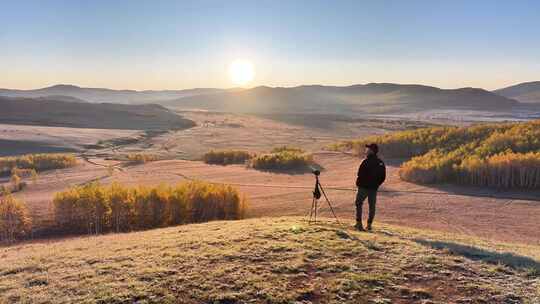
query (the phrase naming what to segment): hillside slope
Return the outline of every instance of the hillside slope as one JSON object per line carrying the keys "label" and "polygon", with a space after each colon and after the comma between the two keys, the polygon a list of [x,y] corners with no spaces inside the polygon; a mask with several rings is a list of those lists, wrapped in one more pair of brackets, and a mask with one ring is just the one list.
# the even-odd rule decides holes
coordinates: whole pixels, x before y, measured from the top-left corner
{"label": "hillside slope", "polygon": [[510,109],[518,104],[515,100],[500,96],[482,89],[470,88],[453,89],[449,90],[420,85],[406,85],[383,83],[372,83],[364,85],[356,85],[344,87],[322,86],[302,86],[286,88],[278,87],[259,87],[238,91],[230,91],[208,95],[199,95],[182,98],[161,103],[168,106],[247,113],[300,113],[309,112],[330,114],[335,113],[351,113],[349,111],[371,113],[397,112],[433,109],[463,109],[504,111]]}
{"label": "hillside slope", "polygon": [[526,82],[500,89],[494,91],[494,93],[526,103],[540,103],[540,81],[533,82]]}
{"label": "hillside slope", "polygon": [[[311,226],[299,218],[265,218],[230,222],[215,222],[132,233],[80,238],[0,248],[0,302],[73,303],[295,303],[538,303],[540,296],[538,248],[494,244],[392,227],[378,227],[376,233],[361,233],[351,230],[349,226],[338,226],[328,220]],[[532,258],[518,254],[520,250],[532,254]],[[501,253],[494,249],[511,251],[514,253]],[[469,242],[474,242],[478,247],[469,247]]]}
{"label": "hillside slope", "polygon": [[107,129],[134,129],[138,130],[151,129],[179,129],[191,127],[195,124],[191,121],[183,118],[163,107],[158,105],[132,105],[110,104],[96,104],[80,102],[71,102],[47,98],[18,98],[0,97],[0,123],[11,124],[52,126]]}

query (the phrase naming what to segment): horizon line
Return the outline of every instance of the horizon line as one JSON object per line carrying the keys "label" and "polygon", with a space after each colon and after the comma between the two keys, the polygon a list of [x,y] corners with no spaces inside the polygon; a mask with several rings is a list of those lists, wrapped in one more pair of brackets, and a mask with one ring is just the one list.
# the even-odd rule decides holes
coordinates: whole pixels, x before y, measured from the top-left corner
{"label": "horizon line", "polygon": [[147,92],[170,91],[178,91],[199,90],[212,89],[228,91],[235,90],[247,90],[264,87],[271,88],[289,88],[310,87],[314,87],[318,86],[323,87],[338,87],[343,88],[362,85],[363,86],[373,84],[379,84],[402,85],[402,86],[413,85],[436,88],[445,90],[466,89],[466,88],[481,89],[488,91],[494,91],[522,84],[526,84],[540,82],[540,80],[533,80],[531,81],[519,82],[508,85],[492,90],[481,87],[465,86],[461,87],[445,88],[422,83],[410,83],[388,82],[378,82],[358,83],[354,83],[347,85],[317,84],[305,84],[290,86],[282,86],[260,85],[248,87],[197,87],[177,89],[124,89],[108,87],[98,87],[78,85],[69,83],[60,83],[48,85],[43,87],[22,89],[16,88],[0,87],[0,90],[6,90],[29,91],[41,90],[60,86],[80,88],[81,89],[101,89],[117,91]]}

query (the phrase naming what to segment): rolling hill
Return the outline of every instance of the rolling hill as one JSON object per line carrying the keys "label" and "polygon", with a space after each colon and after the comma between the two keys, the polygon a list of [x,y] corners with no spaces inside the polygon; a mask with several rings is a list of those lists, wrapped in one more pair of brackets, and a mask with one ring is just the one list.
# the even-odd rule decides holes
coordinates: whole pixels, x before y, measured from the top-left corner
{"label": "rolling hill", "polygon": [[517,101],[493,93],[482,89],[473,88],[447,89],[418,85],[406,85],[382,83],[372,83],[364,85],[356,85],[344,87],[328,86],[302,86],[286,88],[261,86],[250,89],[235,91],[229,91],[207,95],[191,96],[159,103],[168,106],[182,108],[194,108],[232,112],[251,113],[329,113],[342,114],[354,112],[359,113],[378,113],[409,112],[430,109],[459,109],[507,111],[518,105]]}
{"label": "rolling hill", "polygon": [[104,102],[109,103],[139,104],[146,103],[150,103],[157,100],[167,100],[196,95],[201,94],[210,94],[224,91],[220,89],[211,89],[199,88],[183,90],[160,90],[156,91],[150,90],[143,91],[129,90],[116,90],[104,88],[85,88],[77,86],[60,84],[44,88],[29,90],[0,89],[0,96],[11,97],[28,97],[33,98],[38,97],[63,96],[68,96],[80,99],[89,102],[100,103]]}
{"label": "rolling hill", "polygon": [[332,114],[412,112],[429,109],[439,109],[497,111],[507,111],[520,104],[515,100],[478,88],[441,89],[436,87],[420,85],[407,85],[387,83],[370,83],[365,85],[339,86],[308,85],[293,87],[275,87],[261,86],[249,89],[201,89],[150,91],[118,90],[99,88],[86,88],[70,85],[59,85],[33,90],[18,90],[0,89],[0,96],[15,97],[32,97],[66,96],[90,102],[106,102],[130,104],[154,103],[182,109],[199,109],[240,113],[257,113],[261,114],[282,113],[319,113]]}
{"label": "rolling hill", "polygon": [[181,129],[195,126],[192,121],[181,117],[162,106],[153,104],[139,105],[128,105],[104,103],[99,104],[58,100],[51,98],[20,98],[0,97],[0,123],[9,124],[53,126],[104,129],[128,129],[137,130],[160,129]]}
{"label": "rolling hill", "polygon": [[524,103],[540,103],[540,81],[536,81],[534,82],[526,82],[493,91],[493,92],[502,96],[514,99]]}
{"label": "rolling hill", "polygon": [[439,234],[390,226],[377,226],[375,233],[362,233],[352,230],[350,224],[338,225],[326,220],[310,225],[300,218],[286,217],[196,224],[139,232],[30,243],[0,248],[0,302],[16,303],[281,303],[538,303],[540,296],[538,277],[538,247],[494,243],[448,234]]}

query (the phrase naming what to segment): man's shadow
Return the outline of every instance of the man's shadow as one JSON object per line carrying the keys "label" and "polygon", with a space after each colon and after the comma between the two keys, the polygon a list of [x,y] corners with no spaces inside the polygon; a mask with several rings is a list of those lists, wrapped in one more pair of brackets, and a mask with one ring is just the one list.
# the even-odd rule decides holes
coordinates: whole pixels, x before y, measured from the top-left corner
{"label": "man's shadow", "polygon": [[472,246],[450,242],[440,241],[436,241],[421,239],[415,239],[414,241],[422,245],[441,250],[445,249],[456,255],[460,255],[469,259],[485,262],[492,264],[502,264],[514,269],[533,269],[536,276],[540,276],[540,262],[532,258],[512,253],[505,252],[503,253],[484,249]]}

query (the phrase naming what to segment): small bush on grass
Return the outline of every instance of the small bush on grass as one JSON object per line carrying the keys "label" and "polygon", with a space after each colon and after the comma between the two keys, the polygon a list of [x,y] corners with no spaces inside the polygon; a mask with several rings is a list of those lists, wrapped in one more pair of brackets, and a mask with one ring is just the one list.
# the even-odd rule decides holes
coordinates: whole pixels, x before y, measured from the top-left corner
{"label": "small bush on grass", "polygon": [[284,145],[284,146],[277,147],[272,149],[271,152],[271,153],[290,152],[295,153],[299,153],[301,154],[306,152],[303,149],[295,147],[288,146]]}
{"label": "small bush on grass", "polygon": [[43,171],[53,169],[58,169],[72,167],[76,165],[77,161],[74,155],[70,154],[29,154],[25,155],[10,157],[0,157],[0,175],[8,175],[12,172],[13,168],[24,169],[33,169],[36,171]]}
{"label": "small bush on grass", "polygon": [[218,185],[201,182],[187,182],[172,186],[162,185],[155,187],[148,187],[142,186],[130,188],[116,183],[106,186],[95,183],[83,186],[74,187],[56,194],[53,201],[55,220],[58,227],[62,232],[77,233],[97,233],[139,230],[189,223],[216,220],[231,220],[244,218],[247,202],[234,188],[224,185]]}
{"label": "small bush on grass", "polygon": [[0,196],[9,194],[10,192],[10,190],[8,186],[4,185],[0,185]]}
{"label": "small bush on grass", "polygon": [[27,209],[23,202],[15,199],[9,194],[0,197],[0,242],[11,242],[23,237],[30,233],[32,224],[30,217],[29,218]]}
{"label": "small bush on grass", "polygon": [[203,155],[203,161],[208,164],[217,164],[221,165],[236,164],[244,164],[254,156],[248,152],[244,151],[232,150],[222,150],[218,151],[212,150]]}
{"label": "small bush on grass", "polygon": [[128,162],[132,164],[143,164],[148,162],[160,160],[158,155],[151,154],[137,153],[133,153],[127,155]]}
{"label": "small bush on grass", "polygon": [[306,170],[309,166],[314,164],[312,155],[295,151],[281,151],[281,152],[258,155],[252,159],[250,164],[253,168],[261,170],[273,170],[277,171],[286,170]]}

